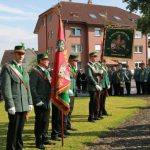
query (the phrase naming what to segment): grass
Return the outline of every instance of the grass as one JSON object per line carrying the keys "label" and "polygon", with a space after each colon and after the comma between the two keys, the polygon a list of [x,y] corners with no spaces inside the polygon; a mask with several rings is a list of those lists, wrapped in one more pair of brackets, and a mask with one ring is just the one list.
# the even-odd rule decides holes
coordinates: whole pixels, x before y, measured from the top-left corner
{"label": "grass", "polygon": [[[72,125],[73,127],[78,129],[77,131],[73,131],[71,132],[71,136],[68,138],[64,139],[64,144],[65,142],[63,149],[61,146],[61,142],[56,142],[56,145],[52,146],[46,146],[46,150],[79,150],[84,149],[84,147],[93,143],[96,139],[109,130],[118,126],[122,123],[128,118],[132,116],[139,108],[145,106],[146,102],[141,98],[125,97],[108,97],[106,103],[106,107],[108,112],[112,114],[112,116],[105,117],[103,120],[99,120],[95,123],[91,123],[87,122],[88,114],[88,104],[89,100],[88,96],[83,98],[76,98],[75,100],[75,104],[74,111],[72,117]],[[23,136],[24,142],[24,150],[35,150],[34,135],[33,129],[34,127],[34,112],[33,110],[31,114],[30,112],[30,118],[28,122],[25,125]],[[5,148],[6,141],[7,125],[8,121],[7,117],[7,113],[4,110],[4,102],[1,102],[0,105],[0,150],[4,150]],[[51,122],[50,124],[50,128],[51,130]],[[48,131],[51,132],[50,130]]]}

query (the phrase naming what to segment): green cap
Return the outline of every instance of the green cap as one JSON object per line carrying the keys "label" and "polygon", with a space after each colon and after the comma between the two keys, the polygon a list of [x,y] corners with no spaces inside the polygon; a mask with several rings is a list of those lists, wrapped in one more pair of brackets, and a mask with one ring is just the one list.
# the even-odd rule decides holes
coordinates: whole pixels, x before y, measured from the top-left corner
{"label": "green cap", "polygon": [[49,61],[48,54],[46,53],[41,53],[37,55],[37,60],[46,59],[48,59]]}
{"label": "green cap", "polygon": [[97,52],[95,51],[91,52],[90,51],[89,56],[98,56]]}
{"label": "green cap", "polygon": [[77,54],[70,54],[69,59],[73,59],[71,60],[78,58],[80,56]]}
{"label": "green cap", "polygon": [[21,53],[25,54],[25,50],[24,46],[20,45],[16,45],[18,46],[15,46],[14,51],[16,53]]}

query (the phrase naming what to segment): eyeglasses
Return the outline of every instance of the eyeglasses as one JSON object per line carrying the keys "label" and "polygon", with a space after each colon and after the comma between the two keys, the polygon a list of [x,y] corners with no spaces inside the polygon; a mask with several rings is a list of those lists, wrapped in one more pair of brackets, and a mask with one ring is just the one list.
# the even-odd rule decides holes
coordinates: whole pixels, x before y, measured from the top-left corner
{"label": "eyeglasses", "polygon": [[73,60],[74,62],[78,62],[78,60]]}

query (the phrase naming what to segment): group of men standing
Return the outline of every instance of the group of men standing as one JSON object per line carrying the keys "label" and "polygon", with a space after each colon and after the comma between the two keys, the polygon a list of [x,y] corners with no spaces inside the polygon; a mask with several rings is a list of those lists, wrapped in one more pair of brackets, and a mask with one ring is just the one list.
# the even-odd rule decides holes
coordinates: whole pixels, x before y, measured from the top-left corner
{"label": "group of men standing", "polygon": [[[7,139],[6,150],[23,150],[23,145],[22,134],[25,122],[28,117],[28,113],[33,110],[32,109],[34,105],[35,119],[34,130],[35,138],[35,142],[36,148],[41,149],[45,149],[45,145],[49,145],[54,144],[48,138],[48,134],[50,114],[50,102],[51,80],[51,73],[48,69],[49,65],[49,61],[48,54],[42,53],[37,55],[37,65],[31,69],[29,75],[26,70],[22,65],[25,55],[25,50],[24,46],[15,46],[14,51],[14,59],[4,65],[1,72],[2,90],[2,94],[5,101],[5,108],[8,113],[8,117],[9,121],[8,126]],[[78,60],[78,55],[72,53],[69,57],[69,63],[71,83],[71,88],[67,91],[70,95],[70,111],[68,115],[64,117],[64,137],[71,134],[66,130],[77,130],[71,127],[71,114],[73,110],[74,102],[75,84],[76,72],[75,67]],[[62,140],[58,138],[61,136],[61,113],[56,106],[52,104],[52,128],[51,139],[57,141]]]}

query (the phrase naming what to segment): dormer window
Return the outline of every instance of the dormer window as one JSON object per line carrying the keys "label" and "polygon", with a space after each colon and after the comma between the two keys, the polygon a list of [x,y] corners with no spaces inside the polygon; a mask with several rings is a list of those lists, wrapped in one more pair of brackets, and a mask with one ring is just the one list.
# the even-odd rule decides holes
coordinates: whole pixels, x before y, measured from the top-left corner
{"label": "dormer window", "polygon": [[70,15],[74,17],[79,17],[79,14],[76,12],[71,12]]}
{"label": "dormer window", "polygon": [[119,21],[121,20],[121,18],[117,16],[113,16],[113,18]]}
{"label": "dormer window", "polygon": [[89,14],[90,17],[94,19],[98,19],[97,18],[95,14]]}

